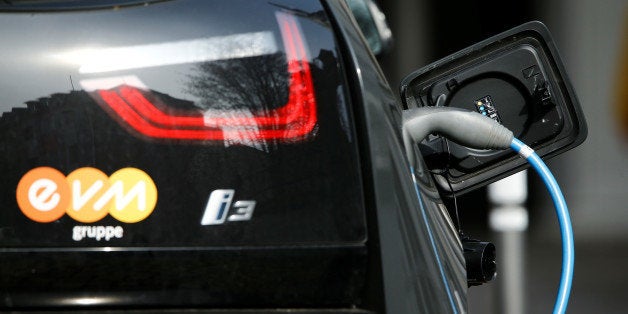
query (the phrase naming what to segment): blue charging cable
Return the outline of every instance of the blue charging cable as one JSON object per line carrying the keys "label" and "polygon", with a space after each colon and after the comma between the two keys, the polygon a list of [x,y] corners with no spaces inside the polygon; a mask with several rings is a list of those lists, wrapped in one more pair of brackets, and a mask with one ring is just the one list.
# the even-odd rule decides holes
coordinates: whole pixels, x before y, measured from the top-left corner
{"label": "blue charging cable", "polygon": [[562,270],[558,294],[554,308],[553,314],[560,314],[565,313],[569,298],[573,279],[574,261],[574,240],[570,217],[565,199],[553,175],[538,155],[528,146],[514,137],[510,147],[526,160],[536,171],[540,176],[549,191],[555,207],[559,222],[562,241]]}
{"label": "blue charging cable", "polygon": [[403,114],[403,138],[407,156],[410,165],[415,165],[414,150],[414,143],[420,142],[431,133],[437,133],[453,140],[462,145],[479,149],[505,149],[509,146],[526,160],[539,173],[551,196],[555,206],[559,222],[562,241],[563,255],[561,279],[553,314],[565,314],[571,289],[574,265],[574,238],[567,206],[563,195],[554,177],[539,156],[528,146],[514,137],[512,132],[496,121],[477,113],[451,107],[424,107],[406,110]]}

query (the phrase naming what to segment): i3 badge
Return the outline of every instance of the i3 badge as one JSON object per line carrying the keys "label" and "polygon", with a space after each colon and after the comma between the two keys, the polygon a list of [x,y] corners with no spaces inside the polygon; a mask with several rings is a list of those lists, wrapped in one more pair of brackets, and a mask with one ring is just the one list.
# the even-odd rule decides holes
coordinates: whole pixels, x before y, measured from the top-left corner
{"label": "i3 badge", "polygon": [[[201,225],[215,225],[222,224],[226,221],[246,221],[251,220],[256,203],[255,201],[250,200],[236,201],[231,207],[235,191],[232,189],[219,189],[214,191],[210,194],[204,214],[201,221]],[[228,215],[231,211],[232,215]]]}

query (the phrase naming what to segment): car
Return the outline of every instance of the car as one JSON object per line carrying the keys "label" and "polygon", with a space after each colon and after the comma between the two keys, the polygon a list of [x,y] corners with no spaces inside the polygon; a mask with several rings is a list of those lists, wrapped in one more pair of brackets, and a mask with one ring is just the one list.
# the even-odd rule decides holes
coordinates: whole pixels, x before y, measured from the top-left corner
{"label": "car", "polygon": [[[374,56],[374,43],[385,49],[388,36],[381,20],[364,20],[364,12],[375,12],[371,2],[313,1],[204,1],[57,0],[51,1],[8,1],[0,5],[2,81],[0,85],[0,140],[2,181],[0,191],[0,309],[17,310],[205,311],[209,313],[285,312],[314,313],[465,313],[468,275],[462,240],[442,200],[446,193],[417,153],[419,167],[411,173],[402,136],[402,113],[408,106],[397,101]],[[480,266],[495,266],[489,252],[480,251]],[[494,269],[487,271],[480,283],[493,277]]]}

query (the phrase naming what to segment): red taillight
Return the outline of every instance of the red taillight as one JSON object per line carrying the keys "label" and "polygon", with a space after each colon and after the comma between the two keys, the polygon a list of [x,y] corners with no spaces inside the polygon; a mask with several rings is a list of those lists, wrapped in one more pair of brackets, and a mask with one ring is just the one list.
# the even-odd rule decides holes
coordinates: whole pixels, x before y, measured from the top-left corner
{"label": "red taillight", "polygon": [[[316,104],[311,73],[301,33],[293,16],[278,12],[277,16],[284,44],[288,63],[289,83],[287,103],[283,106],[257,114],[245,115],[236,111],[216,112],[212,115],[196,113],[182,114],[172,114],[163,111],[145,97],[144,92],[134,87],[125,85],[109,90],[101,90],[97,92],[117,120],[143,135],[154,138],[212,141],[227,141],[288,140],[300,140],[312,133],[317,122]],[[153,102],[159,102],[158,97]]]}

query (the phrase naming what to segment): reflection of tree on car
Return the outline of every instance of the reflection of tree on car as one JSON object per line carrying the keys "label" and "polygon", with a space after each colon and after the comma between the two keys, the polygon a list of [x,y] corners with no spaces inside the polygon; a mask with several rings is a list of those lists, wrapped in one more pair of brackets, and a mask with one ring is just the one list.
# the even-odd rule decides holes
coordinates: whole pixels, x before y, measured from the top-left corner
{"label": "reflection of tree on car", "polygon": [[200,63],[195,68],[194,74],[189,75],[189,80],[187,84],[187,91],[200,99],[199,107],[207,110],[218,109],[229,109],[240,108],[255,111],[263,111],[271,109],[275,106],[285,104],[287,100],[288,82],[287,62],[284,53],[274,53],[274,54],[252,57]]}
{"label": "reflection of tree on car", "polygon": [[[275,54],[202,63],[196,66],[193,74],[188,76],[189,80],[186,83],[187,91],[201,100],[195,105],[201,108],[207,115],[225,115],[225,108],[228,116],[233,116],[241,114],[250,116],[256,114],[267,115],[286,104],[289,94],[290,75],[287,68],[287,61],[283,53],[275,53]],[[320,50],[319,55],[312,60],[310,68],[316,78],[315,89],[336,91],[338,99],[342,97],[337,75],[338,67],[336,57],[332,51]],[[239,144],[244,144],[265,150],[264,146],[277,141],[265,141],[262,146],[240,141]],[[342,124],[346,134],[351,133],[346,129],[349,123],[347,116],[341,115]]]}
{"label": "reflection of tree on car", "polygon": [[[200,108],[209,110],[214,109],[225,109],[244,108],[254,111],[262,111],[273,109],[286,103],[288,95],[289,74],[287,70],[287,62],[284,53],[276,53],[267,55],[200,63],[195,68],[194,74],[189,75],[189,79],[186,83],[187,91],[200,99],[200,103],[196,104]],[[314,58],[310,64],[312,71],[324,71],[328,68],[337,68],[337,60],[332,51],[321,50],[318,56]],[[339,85],[336,76],[330,76],[317,82],[317,87],[322,84],[333,89],[332,85]]]}

